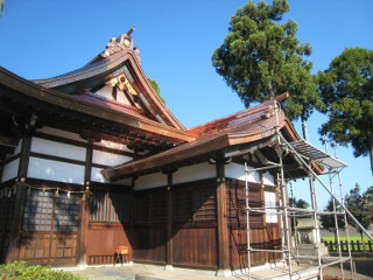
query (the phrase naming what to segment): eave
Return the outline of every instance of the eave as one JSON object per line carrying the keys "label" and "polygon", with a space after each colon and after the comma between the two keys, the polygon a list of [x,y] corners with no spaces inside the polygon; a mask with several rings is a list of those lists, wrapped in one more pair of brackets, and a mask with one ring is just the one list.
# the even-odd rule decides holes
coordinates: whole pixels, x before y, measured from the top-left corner
{"label": "eave", "polygon": [[[137,174],[154,169],[161,169],[174,164],[178,164],[198,157],[207,157],[208,155],[212,155],[226,148],[243,144],[250,143],[268,138],[276,133],[276,129],[273,124],[274,118],[262,120],[252,125],[248,132],[245,124],[234,129],[235,131],[219,133],[202,137],[192,142],[186,143],[163,152],[143,159],[125,163],[121,165],[104,169],[102,173],[108,179],[114,181],[119,178],[127,177],[132,175]],[[279,124],[280,128],[284,125],[283,118]],[[241,132],[236,132],[236,130],[241,130]]]}
{"label": "eave", "polygon": [[42,104],[48,104],[67,111],[73,111],[117,125],[134,129],[145,134],[150,133],[162,137],[166,137],[170,142],[179,143],[189,142],[195,139],[192,135],[181,129],[176,128],[158,123],[143,116],[116,110],[109,107],[104,107],[80,99],[72,95],[62,93],[53,89],[48,89],[20,77],[1,67],[0,68],[0,85],[3,89],[0,94],[10,99],[16,99],[22,96]]}
{"label": "eave", "polygon": [[34,82],[46,88],[55,89],[67,93],[73,93],[83,89],[88,85],[93,86],[100,82],[106,82],[118,75],[124,65],[129,64],[139,82],[144,90],[142,94],[146,95],[146,98],[150,100],[152,105],[157,109],[172,127],[184,130],[186,129],[174,116],[160,99],[150,84],[138,61],[134,52],[132,49],[124,49],[106,58],[94,62],[74,71],[58,76],[47,79],[39,80],[35,80]]}

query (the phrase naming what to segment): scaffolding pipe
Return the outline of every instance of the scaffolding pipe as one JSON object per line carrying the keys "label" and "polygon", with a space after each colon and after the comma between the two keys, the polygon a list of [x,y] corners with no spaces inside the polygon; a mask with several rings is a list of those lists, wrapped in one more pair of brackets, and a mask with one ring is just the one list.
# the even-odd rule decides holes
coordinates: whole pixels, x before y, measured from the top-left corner
{"label": "scaffolding pipe", "polygon": [[[334,219],[335,228],[336,234],[337,242],[338,254],[340,260],[342,257],[342,250],[340,242],[339,229],[338,222],[338,218],[336,214],[333,215]],[[333,178],[333,177],[331,173],[327,176],[329,176],[329,182],[331,193],[333,193],[334,195]],[[345,276],[343,267],[343,263],[340,263],[340,269],[342,277],[342,280],[345,280]],[[334,197],[332,197],[332,206],[333,212],[336,212],[336,202]],[[324,144],[326,153],[330,152],[328,150],[327,140],[325,136],[324,135],[323,141],[324,139]],[[331,168],[329,168],[329,171],[331,171]]]}
{"label": "scaffolding pipe", "polygon": [[335,196],[325,184],[312,169],[303,159],[289,143],[279,132],[278,134],[281,138],[289,147],[293,152],[294,154],[298,156],[298,157],[304,165],[305,166],[307,167],[309,171],[319,182],[330,195],[333,196],[338,203],[354,221],[360,228],[369,238],[369,239],[373,241],[373,238],[369,233],[360,223],[347,208],[344,204],[342,204],[340,200]]}

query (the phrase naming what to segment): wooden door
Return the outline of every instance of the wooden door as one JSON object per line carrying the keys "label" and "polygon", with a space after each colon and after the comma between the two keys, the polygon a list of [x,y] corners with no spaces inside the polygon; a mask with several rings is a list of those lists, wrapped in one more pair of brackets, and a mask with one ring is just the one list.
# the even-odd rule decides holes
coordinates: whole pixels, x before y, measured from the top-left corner
{"label": "wooden door", "polygon": [[41,190],[29,189],[27,193],[24,211],[23,230],[21,236],[20,259],[32,264],[63,265],[75,265],[77,261],[77,243],[78,235],[80,195],[72,194],[70,195],[66,192],[45,191]]}

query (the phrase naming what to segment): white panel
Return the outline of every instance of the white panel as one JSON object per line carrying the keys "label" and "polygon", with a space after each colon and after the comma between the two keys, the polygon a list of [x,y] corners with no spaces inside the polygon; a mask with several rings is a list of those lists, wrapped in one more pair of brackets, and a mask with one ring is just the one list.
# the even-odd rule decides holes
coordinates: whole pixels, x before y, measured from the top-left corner
{"label": "white panel", "polygon": [[44,127],[42,128],[37,130],[37,132],[41,132],[47,134],[60,137],[82,142],[87,142],[86,140],[82,139],[79,135],[79,134],[74,133],[63,130],[57,129],[50,127]]}
{"label": "white panel", "polygon": [[19,159],[19,158],[16,159],[4,165],[1,182],[4,182],[17,177],[18,175]]}
{"label": "white panel", "polygon": [[117,102],[128,105],[132,105],[131,104],[125,95],[123,91],[118,90],[117,93]]}
{"label": "white panel", "polygon": [[18,154],[21,153],[22,142],[22,138],[20,141],[19,139],[19,142],[16,148],[15,149],[14,154]]}
{"label": "white panel", "polygon": [[275,185],[274,182],[274,178],[268,171],[264,173],[263,180],[264,185],[274,186]]}
{"label": "white panel", "polygon": [[[225,176],[228,178],[236,179],[238,180],[245,181],[245,166],[243,165],[231,162],[231,163],[225,166]],[[260,183],[260,176],[258,172],[250,172],[247,177],[248,181],[249,182],[256,183]],[[249,170],[251,167],[248,166]]]}
{"label": "white panel", "polygon": [[[264,194],[265,202],[265,207],[272,208],[276,207],[276,197],[274,192],[266,192],[265,190]],[[276,223],[278,222],[278,218],[276,213],[276,209],[267,209],[266,212],[266,222],[269,223]]]}
{"label": "white panel", "polygon": [[104,97],[110,100],[113,100],[112,93],[113,89],[114,88],[108,85],[105,85],[104,87],[95,92],[95,94],[96,94],[100,96]]}
{"label": "white panel", "polygon": [[173,175],[173,184],[175,184],[194,181],[211,178],[216,178],[216,169],[215,165],[213,165],[206,163],[202,163],[198,164],[181,168],[176,172]]}
{"label": "white panel", "polygon": [[30,157],[28,172],[28,177],[33,178],[43,179],[56,181],[69,183],[84,184],[84,166],[68,163],[50,160],[43,159],[35,157]]}
{"label": "white panel", "polygon": [[43,139],[35,137],[32,138],[31,152],[34,152],[43,154],[56,156],[64,158],[72,159],[76,160],[85,161],[86,154],[86,150],[85,148],[62,143]]}
{"label": "white panel", "polygon": [[19,140],[18,144],[15,149],[13,154],[6,154],[5,159],[6,160],[10,158],[15,155],[20,154],[22,145],[22,140],[23,139]]}
{"label": "white panel", "polygon": [[101,173],[101,170],[103,169],[93,167],[91,170],[91,181],[93,181],[103,183],[108,183],[110,182],[106,180]]}
{"label": "white panel", "polygon": [[154,188],[167,185],[167,174],[157,173],[156,174],[152,174],[143,176],[138,178],[135,182],[135,188],[136,190],[140,190]]}
{"label": "white panel", "polygon": [[129,149],[128,148],[125,144],[113,142],[105,140],[101,140],[100,142],[94,144],[100,146],[101,146],[118,150],[125,151],[133,152],[133,150]]}
{"label": "white panel", "polygon": [[132,158],[127,156],[106,152],[95,150],[93,152],[93,160],[92,158],[93,163],[105,165],[109,166],[113,166],[121,164],[128,161],[132,160]]}

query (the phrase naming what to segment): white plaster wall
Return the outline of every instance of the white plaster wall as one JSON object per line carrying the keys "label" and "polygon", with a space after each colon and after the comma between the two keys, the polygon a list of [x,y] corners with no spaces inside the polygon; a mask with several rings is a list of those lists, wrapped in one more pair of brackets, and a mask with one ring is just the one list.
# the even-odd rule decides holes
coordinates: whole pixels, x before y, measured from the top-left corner
{"label": "white plaster wall", "polygon": [[103,183],[108,183],[110,182],[106,180],[101,173],[102,168],[97,168],[93,167],[91,170],[91,181]]}
{"label": "white plaster wall", "polygon": [[119,90],[117,92],[117,102],[128,105],[132,105],[131,104],[125,95],[123,91]]}
{"label": "white plaster wall", "polygon": [[[103,183],[110,183],[110,181],[106,180],[102,174],[102,172],[101,174],[102,169],[93,167],[91,170],[91,181]],[[124,179],[113,182],[113,184],[120,185],[132,186],[132,180],[131,178],[128,178]]]}
{"label": "white plaster wall", "polygon": [[[274,192],[269,192],[265,191],[264,193],[265,203],[265,207],[272,207],[270,208],[276,207],[276,196]],[[276,223],[278,222],[278,218],[276,213],[276,209],[267,209],[266,212],[266,222],[269,223]]]}
{"label": "white plaster wall", "polygon": [[22,140],[23,139],[19,140],[18,144],[15,149],[13,154],[6,154],[5,159],[6,160],[15,155],[19,154],[21,151],[22,144]]}
{"label": "white plaster wall", "polygon": [[164,186],[168,185],[167,184],[167,175],[162,173],[154,173],[156,174],[151,174],[139,177],[135,182],[135,190],[141,190],[154,188]]}
{"label": "white plaster wall", "polygon": [[15,159],[16,160],[11,161],[4,166],[2,174],[1,182],[4,182],[17,177],[18,175],[19,162],[20,162],[19,158]]}
{"label": "white plaster wall", "polygon": [[93,163],[105,165],[109,166],[113,166],[121,164],[128,161],[132,160],[132,158],[124,155],[114,154],[112,153],[95,150],[93,150],[93,160],[92,158]]}
{"label": "white plaster wall", "polygon": [[211,178],[216,178],[216,169],[215,165],[212,165],[207,163],[202,163],[194,165],[181,168],[176,172],[173,175],[173,184],[177,184],[181,183],[194,181]]}
{"label": "white plaster wall", "polygon": [[44,127],[42,128],[37,130],[37,132],[41,132],[47,134],[69,139],[81,142],[85,142],[86,143],[87,141],[83,139],[79,136],[79,134],[74,133],[63,130],[57,129],[50,127]]}
{"label": "white plaster wall", "polygon": [[[228,178],[236,179],[238,180],[245,181],[245,167],[246,166],[232,162],[227,165],[225,165],[225,176]],[[256,183],[260,183],[260,176],[258,172],[250,172],[247,177],[248,181],[249,182]],[[248,166],[249,170],[251,167]]]}
{"label": "white plaster wall", "polygon": [[275,185],[275,181],[273,176],[272,176],[268,171],[264,173],[263,176],[263,181],[264,185],[274,186]]}
{"label": "white plaster wall", "polygon": [[86,149],[82,147],[79,147],[68,144],[57,142],[52,141],[35,137],[32,138],[31,152],[39,153],[49,155],[70,159],[85,161],[86,155]]}
{"label": "white plaster wall", "polygon": [[113,88],[111,86],[107,85],[104,86],[104,87],[97,91],[96,91],[95,95],[96,94],[100,96],[104,97],[108,99],[113,100],[112,96],[112,92]]}
{"label": "white plaster wall", "polygon": [[124,151],[133,152],[133,150],[129,149],[128,148],[125,144],[118,143],[105,140],[101,140],[100,142],[94,144],[100,146],[101,146],[118,150]]}
{"label": "white plaster wall", "polygon": [[39,158],[35,157],[30,157],[27,177],[34,178],[64,182],[68,183],[83,184],[84,182],[84,166],[80,165],[62,162],[44,159]]}

